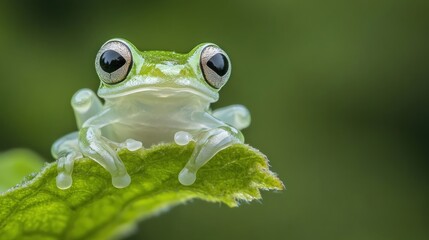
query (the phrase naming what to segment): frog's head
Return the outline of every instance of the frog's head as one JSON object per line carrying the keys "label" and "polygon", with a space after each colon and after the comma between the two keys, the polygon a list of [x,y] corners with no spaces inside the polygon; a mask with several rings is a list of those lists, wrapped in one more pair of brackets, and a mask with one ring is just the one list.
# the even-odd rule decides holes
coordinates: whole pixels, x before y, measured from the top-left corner
{"label": "frog's head", "polygon": [[210,102],[214,102],[218,100],[218,92],[223,85],[227,82],[231,72],[231,64],[226,53],[216,45],[209,43],[201,44],[196,47],[187,54],[179,54],[174,52],[152,51],[147,51],[141,52],[129,42],[123,39],[112,39],[105,43],[98,52],[95,62],[96,70],[98,75],[101,80],[101,84],[98,91],[98,95],[103,98],[113,98],[120,97],[140,92],[154,93],[163,96],[170,96],[173,94],[191,94],[205,99]]}

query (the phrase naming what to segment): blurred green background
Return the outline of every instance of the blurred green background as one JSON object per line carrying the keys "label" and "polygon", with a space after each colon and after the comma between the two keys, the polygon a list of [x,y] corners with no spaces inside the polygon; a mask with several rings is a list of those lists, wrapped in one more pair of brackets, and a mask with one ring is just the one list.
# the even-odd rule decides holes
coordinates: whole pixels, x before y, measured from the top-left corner
{"label": "blurred green background", "polygon": [[142,50],[172,50],[185,53],[201,42],[215,42],[231,56],[233,67],[232,76],[215,107],[238,103],[246,105],[252,113],[252,126],[244,131],[247,142],[269,156],[273,169],[286,184],[288,190],[277,193],[264,193],[262,201],[231,209],[224,206],[196,201],[141,223],[138,231],[127,239],[398,239],[429,239],[428,216],[429,105],[428,84],[429,1],[384,0],[376,1],[303,0],[299,1],[274,0],[256,1],[247,0],[187,1],[162,0],[144,1],[57,1],[53,0],[15,1],[7,0],[0,3],[0,150],[21,147],[33,149],[50,161],[50,144],[59,137],[75,129],[74,117],[69,102],[73,93],[80,88],[88,87],[96,90],[99,82],[94,69],[94,57],[102,43],[113,37],[125,37]]}

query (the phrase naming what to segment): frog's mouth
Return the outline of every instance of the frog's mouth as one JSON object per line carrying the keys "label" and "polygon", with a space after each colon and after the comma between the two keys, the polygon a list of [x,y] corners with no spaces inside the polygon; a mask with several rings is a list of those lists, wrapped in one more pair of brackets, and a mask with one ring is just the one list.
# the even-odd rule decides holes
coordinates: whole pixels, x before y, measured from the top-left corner
{"label": "frog's mouth", "polygon": [[182,97],[191,95],[196,96],[208,102],[216,102],[219,96],[217,92],[197,81],[192,81],[188,79],[180,79],[173,81],[165,81],[157,79],[149,79],[133,78],[116,85],[107,85],[102,82],[97,94],[102,98],[117,98],[137,93],[146,92],[152,96],[160,97],[162,98],[179,96]]}
{"label": "frog's mouth", "polygon": [[131,89],[115,93],[110,93],[106,95],[100,93],[99,90],[98,95],[102,98],[117,98],[139,93],[146,92],[151,96],[155,96],[160,98],[164,98],[183,97],[190,94],[197,96],[209,102],[216,102],[217,100],[206,95],[200,92],[190,88],[181,88],[161,87],[143,87],[139,88]]}

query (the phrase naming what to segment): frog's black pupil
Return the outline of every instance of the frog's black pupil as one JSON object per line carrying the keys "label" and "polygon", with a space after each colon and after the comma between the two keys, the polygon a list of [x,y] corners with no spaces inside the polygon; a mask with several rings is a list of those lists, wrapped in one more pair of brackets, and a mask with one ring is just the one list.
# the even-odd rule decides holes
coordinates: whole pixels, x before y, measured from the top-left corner
{"label": "frog's black pupil", "polygon": [[222,77],[223,76],[228,72],[229,66],[228,61],[225,55],[221,54],[222,53],[217,53],[208,60],[207,65],[207,66],[215,72],[220,76]]}
{"label": "frog's black pupil", "polygon": [[107,50],[101,55],[99,63],[101,68],[106,72],[109,73],[111,73],[117,70],[121,67],[126,63],[126,61],[118,52],[111,50]]}

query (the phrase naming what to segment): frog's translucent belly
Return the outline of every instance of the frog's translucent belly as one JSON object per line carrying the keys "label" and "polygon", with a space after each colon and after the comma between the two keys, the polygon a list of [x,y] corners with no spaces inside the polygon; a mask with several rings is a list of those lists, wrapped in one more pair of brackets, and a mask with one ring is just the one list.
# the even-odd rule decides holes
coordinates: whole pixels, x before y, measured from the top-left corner
{"label": "frog's translucent belly", "polygon": [[116,121],[107,125],[102,128],[103,135],[113,141],[118,142],[122,142],[130,138],[136,140],[141,141],[145,147],[149,147],[154,144],[170,142],[174,141],[174,136],[177,131],[185,131],[195,136],[199,132],[209,129],[219,127],[221,123],[210,116],[207,112],[209,103],[203,99],[196,95],[191,95],[185,91],[175,91],[163,89],[157,91],[136,93],[127,96],[127,101],[123,101],[112,99],[107,100],[104,108],[109,109],[119,117]]}
{"label": "frog's translucent belly", "polygon": [[158,119],[150,119],[150,117],[145,118],[127,119],[120,122],[108,125],[102,129],[104,135],[111,140],[117,142],[122,142],[130,138],[136,140],[141,141],[145,147],[149,147],[154,144],[171,142],[174,141],[174,136],[177,131],[187,131],[193,135],[200,131],[211,128],[205,124],[195,123],[188,119],[173,119],[171,118],[167,120],[162,118]]}

